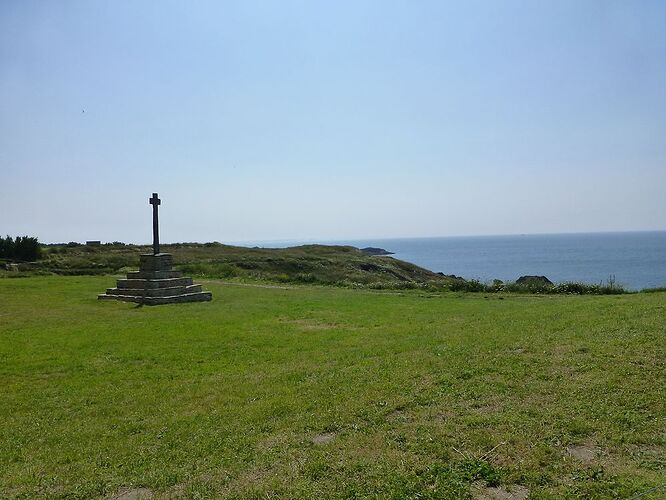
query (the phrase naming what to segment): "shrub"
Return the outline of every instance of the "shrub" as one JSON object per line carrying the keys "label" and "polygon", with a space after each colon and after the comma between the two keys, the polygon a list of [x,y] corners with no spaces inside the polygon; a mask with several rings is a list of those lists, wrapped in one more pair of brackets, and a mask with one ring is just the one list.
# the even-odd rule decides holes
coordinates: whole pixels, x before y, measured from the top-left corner
{"label": "shrub", "polygon": [[302,283],[313,283],[318,281],[316,276],[314,274],[310,273],[297,273],[294,277],[294,281]]}
{"label": "shrub", "polygon": [[238,269],[233,265],[226,263],[221,264],[217,264],[215,268],[215,273],[217,277],[226,278],[236,277],[240,274]]}
{"label": "shrub", "polygon": [[535,294],[558,293],[556,290],[557,287],[553,285],[534,281],[528,281],[523,283],[512,282],[504,284],[503,289],[504,291],[518,293],[531,293]]}
{"label": "shrub", "polygon": [[624,287],[615,283],[614,277],[611,276],[607,284],[588,284],[576,282],[565,282],[554,285],[535,281],[531,281],[521,283],[511,282],[506,283],[499,280],[495,280],[490,284],[485,284],[477,280],[456,280],[447,287],[452,291],[498,293],[502,292],[534,294],[573,294],[582,295],[587,294],[604,295],[629,293]]}
{"label": "shrub", "polygon": [[18,236],[14,239],[9,236],[5,238],[0,238],[0,258],[13,259],[27,261],[33,261],[39,259],[42,254],[42,249],[36,237]]}
{"label": "shrub", "polygon": [[479,292],[483,292],[486,291],[486,285],[482,283],[478,280],[455,280],[449,287],[451,291]]}

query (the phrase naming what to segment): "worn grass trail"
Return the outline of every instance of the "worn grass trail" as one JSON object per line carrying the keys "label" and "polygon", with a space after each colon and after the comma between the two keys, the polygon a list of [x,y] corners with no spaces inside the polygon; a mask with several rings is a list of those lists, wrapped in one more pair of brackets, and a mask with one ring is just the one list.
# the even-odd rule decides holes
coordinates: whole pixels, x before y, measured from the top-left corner
{"label": "worn grass trail", "polygon": [[150,307],[96,301],[95,295],[114,283],[110,277],[0,279],[0,497],[77,497],[112,496],[127,489],[146,488],[159,496],[208,497],[467,497],[489,485],[522,485],[536,497],[627,497],[666,482],[664,465],[666,293],[592,297],[534,297],[375,292],[321,287],[267,288],[205,283],[214,295],[213,303]]}

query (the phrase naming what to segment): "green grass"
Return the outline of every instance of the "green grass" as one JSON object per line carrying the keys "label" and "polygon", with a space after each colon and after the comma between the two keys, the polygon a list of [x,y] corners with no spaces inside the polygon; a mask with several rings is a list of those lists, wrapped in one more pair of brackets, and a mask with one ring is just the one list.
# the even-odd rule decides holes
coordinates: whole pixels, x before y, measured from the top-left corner
{"label": "green grass", "polygon": [[626,498],[665,483],[664,335],[666,328],[666,292],[609,296],[534,296],[372,291],[322,287],[258,287],[209,281],[204,285],[214,293],[213,302],[152,307],[96,301],[96,295],[114,284],[113,277],[39,277],[0,281],[0,498],[85,498],[115,494],[126,489],[147,488],[164,497],[297,498],[466,498],[485,486],[524,485],[534,498]]}

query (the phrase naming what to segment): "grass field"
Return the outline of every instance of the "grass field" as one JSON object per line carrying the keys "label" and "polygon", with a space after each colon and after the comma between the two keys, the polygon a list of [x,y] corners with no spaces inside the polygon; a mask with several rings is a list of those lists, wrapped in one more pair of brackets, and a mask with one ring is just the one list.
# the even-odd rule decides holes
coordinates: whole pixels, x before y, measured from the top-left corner
{"label": "grass field", "polygon": [[[508,490],[535,498],[627,498],[665,483],[665,373],[666,293],[607,296],[533,296],[374,291],[319,287],[260,287],[209,281],[204,286],[213,292],[213,302],[152,307],[96,301],[96,295],[116,283],[112,276],[47,277],[0,279],[0,496],[4,498],[67,498],[151,494],[158,497],[301,498],[465,498]],[[640,498],[659,498],[664,490]]]}

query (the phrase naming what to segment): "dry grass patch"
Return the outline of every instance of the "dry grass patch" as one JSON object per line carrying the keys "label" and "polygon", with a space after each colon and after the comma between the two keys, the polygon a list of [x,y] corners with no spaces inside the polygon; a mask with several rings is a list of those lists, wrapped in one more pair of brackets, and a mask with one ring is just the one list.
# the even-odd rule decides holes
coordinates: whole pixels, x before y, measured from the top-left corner
{"label": "dry grass patch", "polygon": [[142,487],[140,488],[124,488],[119,491],[116,495],[111,498],[114,500],[142,500],[154,497],[153,491],[148,488]]}
{"label": "dry grass patch", "polygon": [[520,485],[513,485],[493,487],[487,487],[481,484],[474,484],[472,487],[472,495],[475,500],[526,500],[529,494],[529,489]]}
{"label": "dry grass patch", "polygon": [[312,438],[312,442],[317,445],[320,445],[325,444],[331,441],[336,438],[337,434],[334,432],[325,432],[327,433],[322,433],[317,435]]}
{"label": "dry grass patch", "polygon": [[285,319],[281,320],[282,323],[293,325],[297,327],[302,330],[309,331],[313,331],[332,330],[341,328],[341,325],[334,323],[327,322],[314,319],[308,319],[305,318],[301,319],[293,319],[289,320]]}
{"label": "dry grass patch", "polygon": [[590,465],[598,462],[601,451],[598,447],[588,443],[588,444],[570,446],[566,448],[567,454],[586,465]]}

